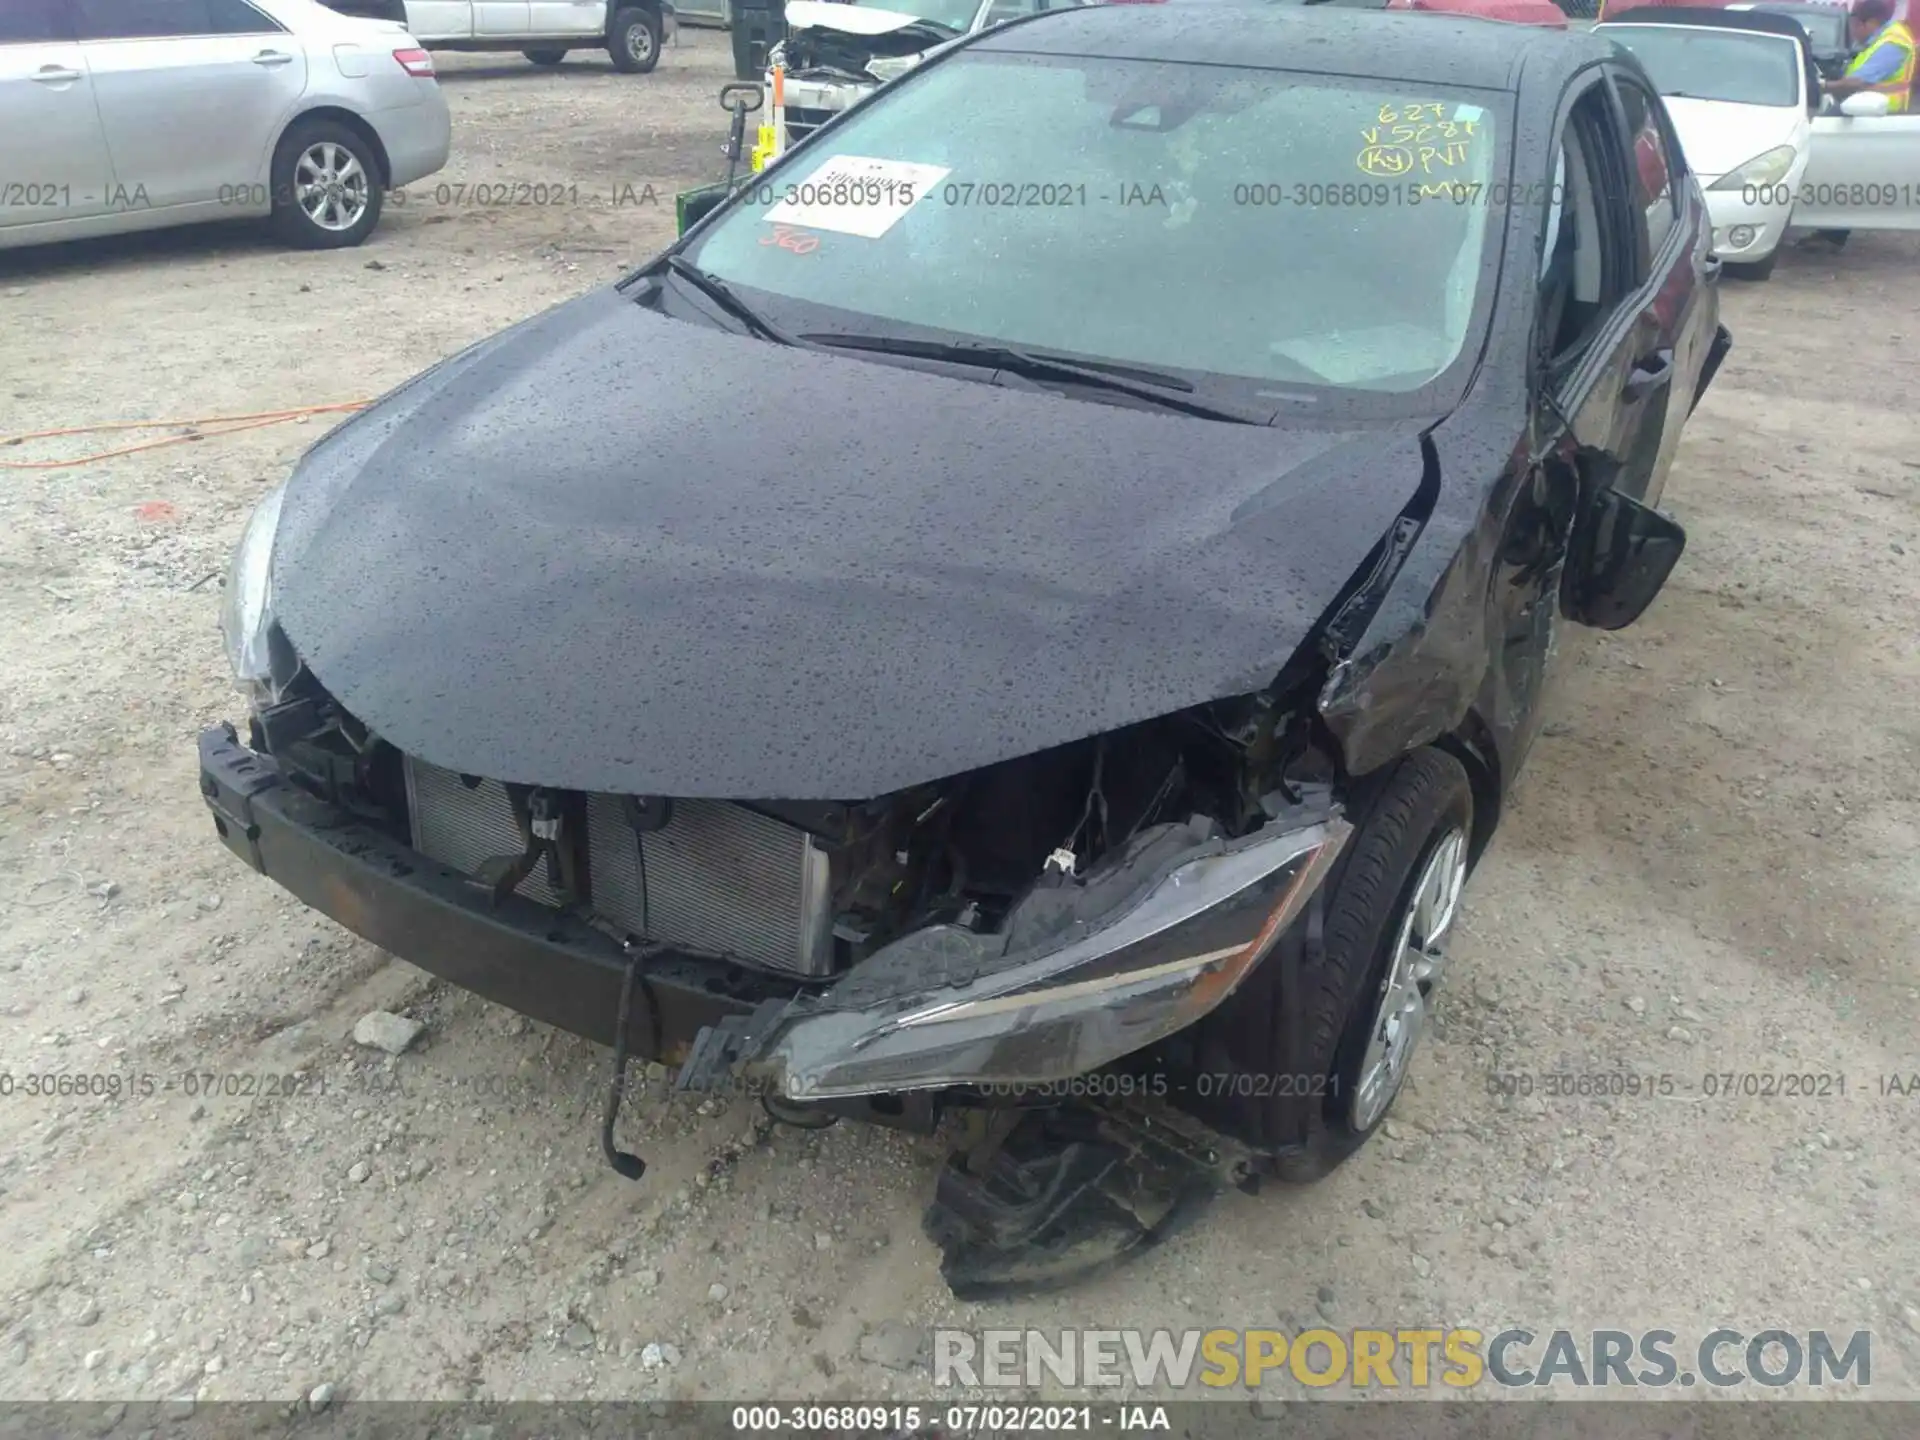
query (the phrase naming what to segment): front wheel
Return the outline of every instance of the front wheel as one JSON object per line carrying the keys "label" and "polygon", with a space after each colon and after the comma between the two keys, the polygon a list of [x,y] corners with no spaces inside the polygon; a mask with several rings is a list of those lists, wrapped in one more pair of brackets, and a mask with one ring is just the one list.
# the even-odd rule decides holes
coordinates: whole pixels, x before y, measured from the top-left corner
{"label": "front wheel", "polygon": [[657,64],[660,52],[662,26],[660,18],[650,10],[629,8],[617,11],[609,27],[607,48],[615,68],[625,73],[639,74],[651,72]]}
{"label": "front wheel", "polygon": [[523,51],[523,55],[533,64],[546,67],[556,66],[562,63],[569,52],[563,48],[537,48]]}
{"label": "front wheel", "polygon": [[277,149],[272,170],[272,227],[285,244],[307,249],[343,248],[360,245],[379,222],[384,194],[379,164],[372,145],[357,132],[333,120],[313,119],[298,122],[288,130]]}
{"label": "front wheel", "polygon": [[1198,1061],[1218,1090],[1240,1098],[1218,1119],[1253,1142],[1283,1148],[1275,1169],[1279,1178],[1302,1183],[1323,1177],[1361,1147],[1383,1121],[1402,1087],[1428,1024],[1468,869],[1473,829],[1473,792],[1462,762],[1445,751],[1426,746],[1409,754],[1358,793],[1351,810],[1355,831],[1327,881],[1318,954],[1302,963],[1296,998],[1287,1001],[1279,974],[1256,974],[1198,1027]]}

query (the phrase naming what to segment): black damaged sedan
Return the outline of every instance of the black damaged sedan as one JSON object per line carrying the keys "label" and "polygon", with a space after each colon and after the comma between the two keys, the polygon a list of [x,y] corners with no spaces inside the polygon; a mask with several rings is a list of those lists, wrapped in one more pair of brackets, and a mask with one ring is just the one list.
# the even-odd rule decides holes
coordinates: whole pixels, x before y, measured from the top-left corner
{"label": "black damaged sedan", "polygon": [[1604,39],[1475,21],[1321,8],[1089,8],[1043,14],[959,44],[816,133],[637,273],[477,344],[403,386],[317,443],[246,528],[226,595],[224,635],[252,717],[200,737],[201,789],[226,845],[314,908],[433,974],[616,1049],[602,1145],[624,1174],[645,1168],[614,1141],[628,1056],[663,1059],[685,1089],[751,1088],[778,1120],[816,1126],[844,1116],[957,1133],[928,1221],[957,1290],[1049,1281],[1158,1236],[1213,1186],[1323,1175],[1376,1130],[1405,1080],[1446,968],[1448,930],[1534,734],[1560,627],[1628,625],[1655,598],[1685,537],[1653,508],[1685,422],[1726,350],[1703,200],[1643,73]]}

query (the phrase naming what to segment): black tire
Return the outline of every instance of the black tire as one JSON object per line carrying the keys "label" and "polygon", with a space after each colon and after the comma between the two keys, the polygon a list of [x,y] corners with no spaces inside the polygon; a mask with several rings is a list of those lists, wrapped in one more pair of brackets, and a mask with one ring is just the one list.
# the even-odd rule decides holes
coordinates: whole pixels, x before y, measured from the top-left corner
{"label": "black tire", "polygon": [[[383,207],[385,180],[375,147],[362,135],[337,121],[305,118],[290,126],[277,147],[272,169],[272,230],[284,244],[303,249],[349,248],[361,244],[378,224]],[[342,228],[331,228],[311,213],[302,201],[300,186],[315,174],[305,166],[317,154],[348,154],[365,182],[363,192],[355,183],[343,186],[342,197],[355,196],[360,203],[357,218]],[[326,152],[327,146],[338,147],[336,151]],[[345,172],[344,161],[336,169]]]}
{"label": "black tire", "polygon": [[522,54],[533,64],[546,67],[556,66],[562,63],[569,52],[564,48],[549,48],[525,49]]}
{"label": "black tire", "polygon": [[[1281,1155],[1275,1174],[1284,1181],[1307,1182],[1324,1177],[1361,1147],[1391,1111],[1391,1099],[1363,1129],[1354,1124],[1353,1103],[1371,1029],[1415,883],[1441,842],[1455,831],[1470,841],[1474,814],[1471,784],[1458,758],[1430,746],[1410,753],[1360,790],[1349,811],[1356,830],[1328,879],[1320,963],[1300,977],[1304,1024],[1285,1014],[1278,974],[1258,972],[1198,1027],[1199,1068],[1214,1075],[1239,1076],[1215,1087],[1245,1092],[1219,1120],[1257,1144],[1290,1145],[1301,1140],[1301,1113],[1305,1111],[1304,1144]],[[1276,971],[1271,959],[1260,972]]]}
{"label": "black tire", "polygon": [[1758,262],[1736,263],[1730,262],[1726,264],[1725,271],[1730,277],[1749,282],[1763,281],[1769,278],[1774,271],[1778,258],[1779,252],[1777,248],[1764,259]]}
{"label": "black tire", "polygon": [[635,74],[650,73],[656,67],[660,55],[662,36],[662,23],[659,14],[643,8],[622,8],[616,12],[609,25],[607,50],[616,69],[624,73]]}

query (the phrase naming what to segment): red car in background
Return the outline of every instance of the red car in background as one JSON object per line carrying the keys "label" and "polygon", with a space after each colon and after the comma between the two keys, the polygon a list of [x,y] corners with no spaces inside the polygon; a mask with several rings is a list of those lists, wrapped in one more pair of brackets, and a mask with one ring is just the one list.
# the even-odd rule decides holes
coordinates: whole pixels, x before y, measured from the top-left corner
{"label": "red car in background", "polygon": [[1446,13],[1523,24],[1530,24],[1564,29],[1567,25],[1567,15],[1551,0],[1389,0],[1385,8]]}

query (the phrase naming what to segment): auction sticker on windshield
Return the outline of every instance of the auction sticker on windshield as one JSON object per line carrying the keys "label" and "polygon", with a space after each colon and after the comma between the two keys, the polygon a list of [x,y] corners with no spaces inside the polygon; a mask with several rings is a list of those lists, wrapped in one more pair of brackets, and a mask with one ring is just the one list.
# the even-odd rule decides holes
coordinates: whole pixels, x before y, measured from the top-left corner
{"label": "auction sticker on windshield", "polygon": [[951,172],[950,167],[845,154],[833,157],[804,180],[785,184],[764,181],[759,188],[762,199],[776,201],[763,217],[769,223],[838,232],[868,238],[880,238]]}

